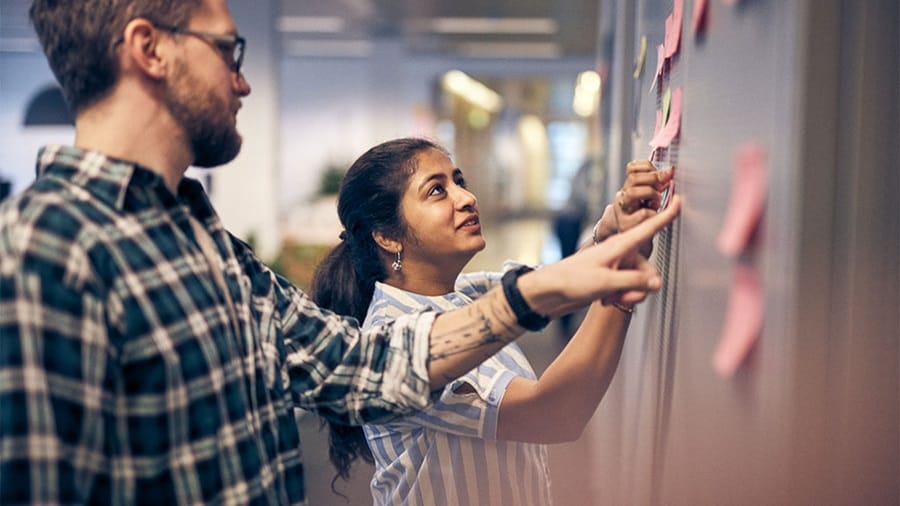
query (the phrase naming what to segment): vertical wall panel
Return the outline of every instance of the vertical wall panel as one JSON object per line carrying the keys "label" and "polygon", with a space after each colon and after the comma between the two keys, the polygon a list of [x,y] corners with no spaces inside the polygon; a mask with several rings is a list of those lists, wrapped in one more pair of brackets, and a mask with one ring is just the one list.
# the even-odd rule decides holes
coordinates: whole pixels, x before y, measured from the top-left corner
{"label": "vertical wall panel", "polygon": [[[656,241],[655,262],[667,276],[665,289],[642,305],[630,332],[622,363],[606,404],[594,420],[598,466],[597,503],[623,504],[897,504],[900,481],[900,378],[898,263],[900,255],[897,152],[898,135],[897,2],[856,2],[844,0],[778,2],[774,0],[708,1],[706,31],[698,36],[692,29],[693,1],[685,1],[680,50],[667,66],[665,84],[683,90],[684,104],[680,139],[663,158],[677,164],[676,190],[685,199],[681,220]],[[605,39],[619,48],[600,47],[611,70],[613,117],[632,130],[630,146],[609,159],[610,171],[620,170],[629,158],[647,158],[662,90],[649,91],[672,0],[640,0],[629,15],[625,0],[609,0],[600,12],[615,12],[614,35]],[[768,193],[764,219],[753,246],[733,259],[715,247],[731,197],[736,151],[750,142],[762,146],[766,155]],[[764,289],[764,327],[752,353],[732,377],[721,377],[710,364],[726,317],[733,272],[740,265],[758,272]],[[643,75],[626,87],[639,46],[642,35],[648,38]],[[622,139],[611,125],[605,140],[615,148]],[[607,196],[614,192],[621,179],[611,176]],[[630,107],[636,114],[624,120],[621,111]]]}

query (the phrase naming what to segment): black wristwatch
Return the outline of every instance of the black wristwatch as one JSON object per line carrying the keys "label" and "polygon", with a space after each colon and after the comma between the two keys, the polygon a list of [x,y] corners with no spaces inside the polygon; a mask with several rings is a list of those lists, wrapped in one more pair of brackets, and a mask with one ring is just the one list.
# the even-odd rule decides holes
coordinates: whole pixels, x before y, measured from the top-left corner
{"label": "black wristwatch", "polygon": [[540,331],[548,325],[550,318],[534,312],[524,299],[517,286],[517,279],[523,274],[532,271],[533,268],[526,266],[521,266],[517,268],[507,271],[502,277],[502,286],[507,301],[516,317],[518,325],[530,331]]}

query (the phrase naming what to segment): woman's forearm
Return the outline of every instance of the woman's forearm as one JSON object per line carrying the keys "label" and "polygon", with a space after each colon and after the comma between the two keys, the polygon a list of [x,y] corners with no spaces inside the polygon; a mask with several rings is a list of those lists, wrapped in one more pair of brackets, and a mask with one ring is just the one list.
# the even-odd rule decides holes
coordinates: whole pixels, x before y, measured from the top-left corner
{"label": "woman's forearm", "polygon": [[501,405],[498,430],[498,439],[545,443],[567,442],[578,438],[604,396],[613,378],[618,365],[631,315],[616,308],[595,303],[590,308],[581,326],[558,357],[552,362],[537,382],[520,378],[510,383]]}
{"label": "woman's forearm", "polygon": [[469,371],[524,333],[524,329],[516,324],[516,318],[506,300],[501,288],[496,287],[473,303],[454,311],[441,314],[435,320],[432,330],[430,342],[429,375],[432,391],[441,388],[449,382]]}

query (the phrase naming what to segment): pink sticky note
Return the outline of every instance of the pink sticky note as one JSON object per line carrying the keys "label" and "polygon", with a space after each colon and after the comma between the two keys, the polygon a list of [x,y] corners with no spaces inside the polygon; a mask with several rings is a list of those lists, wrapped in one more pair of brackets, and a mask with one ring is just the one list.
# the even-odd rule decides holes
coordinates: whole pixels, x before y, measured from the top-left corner
{"label": "pink sticky note", "polygon": [[665,30],[664,39],[665,55],[667,58],[672,56],[676,50],[672,43],[678,42],[674,38],[676,37],[674,27],[675,27],[674,18],[674,14],[669,14],[665,21]]}
{"label": "pink sticky note", "polygon": [[670,58],[678,52],[681,36],[683,16],[683,4],[684,0],[675,0],[673,6],[673,12],[667,18],[665,22],[665,34],[664,41],[666,58]]}
{"label": "pink sticky note", "polygon": [[766,153],[763,147],[756,143],[749,143],[739,148],[735,156],[735,166],[728,209],[717,242],[719,252],[729,256],[736,256],[748,247],[764,211],[767,189]]}
{"label": "pink sticky note", "polygon": [[700,34],[705,30],[707,17],[707,0],[694,0],[694,3],[692,19],[692,31],[694,32],[695,36]]}
{"label": "pink sticky note", "polygon": [[719,342],[712,358],[712,364],[717,373],[724,378],[731,377],[745,360],[756,342],[762,328],[764,312],[763,296],[759,275],[751,265],[738,264],[735,269],[730,292],[728,306]]}
{"label": "pink sticky note", "polygon": [[663,127],[656,133],[649,143],[652,148],[668,147],[674,138],[679,134],[682,111],[682,90],[679,86],[672,94],[670,110],[668,119]]}

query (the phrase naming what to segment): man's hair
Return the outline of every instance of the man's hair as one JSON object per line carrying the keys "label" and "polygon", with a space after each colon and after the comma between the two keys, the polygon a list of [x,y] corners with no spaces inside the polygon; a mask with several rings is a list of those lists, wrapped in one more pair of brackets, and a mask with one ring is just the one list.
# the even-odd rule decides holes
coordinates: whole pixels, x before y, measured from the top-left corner
{"label": "man's hair", "polygon": [[135,18],[144,18],[156,23],[179,27],[186,26],[194,10],[200,5],[202,0],[33,0],[30,10],[30,18],[39,38],[51,69],[59,83],[70,108],[76,114],[85,107],[103,98],[112,88],[119,76],[118,63],[114,53],[127,24]]}

